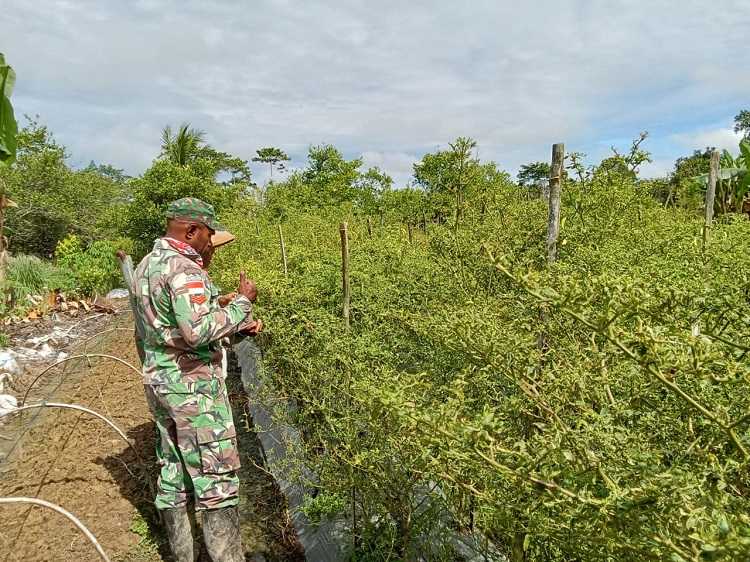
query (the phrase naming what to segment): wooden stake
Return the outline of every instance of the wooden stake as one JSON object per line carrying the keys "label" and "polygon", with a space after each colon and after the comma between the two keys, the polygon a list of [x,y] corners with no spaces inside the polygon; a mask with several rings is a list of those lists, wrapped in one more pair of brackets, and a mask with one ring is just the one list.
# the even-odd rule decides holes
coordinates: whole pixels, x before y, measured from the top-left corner
{"label": "wooden stake", "polygon": [[564,156],[564,143],[555,143],[552,148],[552,161],[549,185],[549,209],[546,244],[548,263],[555,263],[557,256],[557,240],[559,235],[560,221],[561,182]]}
{"label": "wooden stake", "polygon": [[372,221],[370,217],[368,215],[367,220],[367,225],[368,237],[372,238]]}
{"label": "wooden stake", "polygon": [[409,244],[412,244],[413,240],[413,227],[411,222],[409,222],[408,224],[407,222],[408,238]]}
{"label": "wooden stake", "polygon": [[283,264],[283,269],[285,277],[288,275],[287,256],[286,252],[284,239],[281,224],[279,224],[278,227],[279,238],[280,248]]}
{"label": "wooden stake", "polygon": [[715,195],[717,180],[719,172],[719,163],[720,155],[718,151],[714,150],[711,154],[705,205],[705,221],[703,231],[703,245],[705,246],[708,240],[709,231],[712,225]]}
{"label": "wooden stake", "polygon": [[349,278],[349,255],[348,232],[348,226],[346,222],[340,224],[341,249],[342,257],[342,277],[343,299],[343,306],[342,311],[346,329],[350,328],[350,306],[351,296]]}

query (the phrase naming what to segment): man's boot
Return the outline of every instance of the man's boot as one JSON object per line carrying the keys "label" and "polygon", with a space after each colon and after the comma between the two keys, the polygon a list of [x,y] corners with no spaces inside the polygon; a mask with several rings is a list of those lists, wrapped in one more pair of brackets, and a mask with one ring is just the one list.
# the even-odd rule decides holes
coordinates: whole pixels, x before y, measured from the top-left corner
{"label": "man's boot", "polygon": [[194,549],[194,543],[189,516],[186,507],[173,508],[161,510],[162,521],[165,528],[172,553],[176,562],[195,562],[197,559],[197,553]]}
{"label": "man's boot", "polygon": [[241,543],[239,519],[239,514],[237,506],[202,511],[202,525],[205,545],[213,562],[244,562],[244,555]]}

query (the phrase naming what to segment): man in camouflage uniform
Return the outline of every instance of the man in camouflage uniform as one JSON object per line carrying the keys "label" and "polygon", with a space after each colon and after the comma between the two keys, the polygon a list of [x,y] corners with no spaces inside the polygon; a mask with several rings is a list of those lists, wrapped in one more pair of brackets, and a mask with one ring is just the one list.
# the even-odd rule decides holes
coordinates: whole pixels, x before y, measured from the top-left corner
{"label": "man in camouflage uniform", "polygon": [[136,270],[134,284],[136,307],[135,312],[143,358],[143,380],[147,399],[159,432],[156,453],[160,468],[155,505],[160,510],[176,560],[193,562],[196,556],[187,508],[188,498],[194,500],[196,510],[201,510],[205,543],[214,562],[244,560],[239,532],[237,471],[240,465],[234,424],[222,370],[222,339],[238,333],[255,334],[262,325],[252,321],[251,309],[258,292],[254,283],[241,274],[238,293],[220,307],[218,294],[205,271],[202,255],[212,256],[211,236],[224,228],[216,221],[213,207],[197,199],[183,198],[170,204],[167,211],[168,223],[166,235],[155,242],[153,251],[143,259]]}

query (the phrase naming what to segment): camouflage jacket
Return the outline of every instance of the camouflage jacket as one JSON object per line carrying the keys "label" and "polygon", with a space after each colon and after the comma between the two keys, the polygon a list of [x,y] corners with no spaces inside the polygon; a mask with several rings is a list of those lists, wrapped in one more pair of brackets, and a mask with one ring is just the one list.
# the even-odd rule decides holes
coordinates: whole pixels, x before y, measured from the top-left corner
{"label": "camouflage jacket", "polygon": [[143,383],[151,385],[175,385],[174,391],[192,392],[201,382],[222,376],[221,339],[235,333],[251,320],[251,302],[241,294],[223,309],[218,304],[218,292],[205,271],[190,257],[174,248],[163,237],[155,241],[154,250],[142,260],[135,272],[135,317],[142,333],[143,361]]}

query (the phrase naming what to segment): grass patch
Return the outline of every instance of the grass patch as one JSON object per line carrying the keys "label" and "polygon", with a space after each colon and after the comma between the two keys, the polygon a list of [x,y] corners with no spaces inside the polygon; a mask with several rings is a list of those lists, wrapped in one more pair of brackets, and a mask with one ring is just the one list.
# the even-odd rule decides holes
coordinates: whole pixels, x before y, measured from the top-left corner
{"label": "grass patch", "polygon": [[156,525],[151,520],[146,518],[140,511],[137,511],[134,516],[129,529],[133,533],[137,535],[140,539],[138,543],[122,556],[116,559],[120,562],[152,562],[161,561],[160,548],[165,539],[157,532]]}

